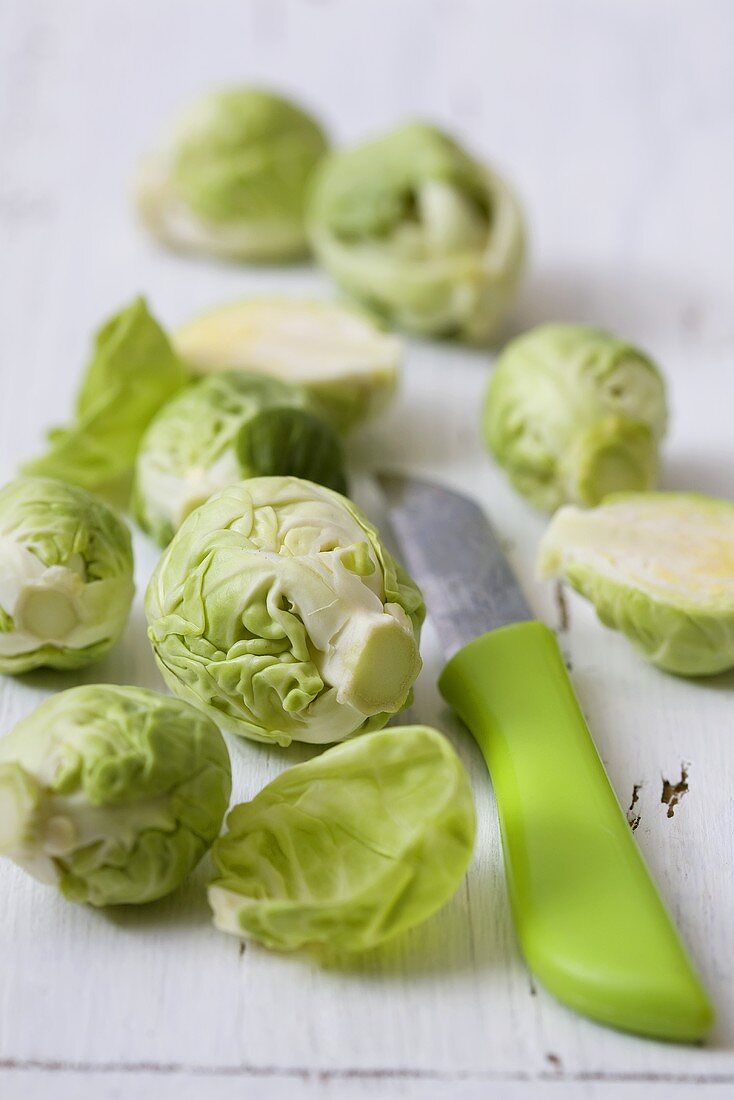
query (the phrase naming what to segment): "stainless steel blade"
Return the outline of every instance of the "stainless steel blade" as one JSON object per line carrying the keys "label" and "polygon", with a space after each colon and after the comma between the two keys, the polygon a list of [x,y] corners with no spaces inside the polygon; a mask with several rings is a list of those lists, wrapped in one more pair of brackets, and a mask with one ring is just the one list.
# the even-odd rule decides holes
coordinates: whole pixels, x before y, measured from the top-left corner
{"label": "stainless steel blade", "polygon": [[422,589],[432,620],[448,658],[468,642],[494,628],[534,617],[483,512],[471,499],[432,482],[394,473],[380,473],[377,479],[387,499],[389,519],[401,548],[404,563]]}

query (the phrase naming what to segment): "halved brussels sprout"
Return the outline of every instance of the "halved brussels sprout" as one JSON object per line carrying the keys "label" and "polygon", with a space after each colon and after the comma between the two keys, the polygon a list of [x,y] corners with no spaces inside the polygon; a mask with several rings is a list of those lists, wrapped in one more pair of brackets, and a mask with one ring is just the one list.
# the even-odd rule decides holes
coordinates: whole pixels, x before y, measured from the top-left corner
{"label": "halved brussels sprout", "polygon": [[138,209],[145,226],[164,243],[175,248],[248,261],[285,260],[305,253],[304,211],[306,191],[313,170],[327,149],[327,139],[317,122],[292,101],[261,89],[231,88],[206,96],[194,104],[180,117],[168,141],[142,163],[136,188]]}
{"label": "halved brussels sprout", "polygon": [[666,428],[666,398],[663,378],[651,360],[635,347],[603,331],[581,325],[555,324],[540,327],[512,341],[502,352],[488,386],[483,413],[483,431],[487,445],[516,488],[542,510],[553,510],[565,502],[593,506],[613,491],[649,489],[657,476],[658,448]]}
{"label": "halved brussels sprout", "polygon": [[147,425],[161,406],[189,382],[185,368],[173,351],[167,337],[150,313],[144,298],[139,298],[104,324],[96,335],[94,352],[77,395],[75,419],[69,427],[53,429],[49,434],[49,448],[46,454],[25,464],[22,472],[57,477],[92,491],[115,492],[132,471],[139,444]]}
{"label": "halved brussels sprout", "polygon": [[485,166],[477,162],[449,137],[429,125],[413,123],[353,149],[332,153],[317,170],[309,207],[308,228],[313,251],[338,284],[357,300],[397,326],[428,336],[456,337],[474,343],[484,343],[494,335],[516,292],[524,252],[522,218],[516,201],[504,182]]}
{"label": "halved brussels sprout", "polygon": [[453,895],[464,875],[472,853],[475,829],[474,805],[467,773],[448,741],[434,729],[416,726],[383,730],[336,747],[281,774],[248,803],[235,806],[228,818],[228,832],[214,844],[213,855],[219,874],[208,890],[216,926],[225,931],[252,938],[271,948],[287,951],[316,944],[340,953],[370,949],[426,919]]}
{"label": "halved brussels sprout", "polygon": [[230,763],[224,741],[214,723],[184,702],[136,687],[97,685],[73,688],[50,697],[0,741],[0,854],[8,856],[41,882],[57,885],[68,899],[97,906],[153,901],[169,893],[183,881],[219,833],[231,789]]}
{"label": "halved brussels sprout", "polygon": [[42,666],[64,669],[79,668],[103,656],[119,638],[126,623],[134,591],[132,545],[128,529],[112,510],[81,488],[48,478],[28,477],[13,481],[0,490],[0,672],[18,674]]}
{"label": "halved brussels sprout", "polygon": [[381,411],[395,392],[401,351],[400,340],[381,331],[364,313],[327,302],[283,298],[261,299],[256,298],[225,305],[187,323],[173,337],[176,349],[192,370],[204,373],[232,369],[251,370],[304,386],[321,411],[337,429],[344,432]]}
{"label": "halved brussels sprout", "polygon": [[211,715],[227,732],[286,746],[293,740],[327,744],[382,726],[409,702],[412,686],[421,666],[417,639],[425,608],[418,588],[383,548],[377,532],[349,501],[327,488],[292,477],[261,477],[234,485],[215,495],[188,516],[162,556],[145,595],[149,635],[159,667],[170,689]]}
{"label": "halved brussels sprout", "polygon": [[573,507],[562,508],[552,520],[540,546],[539,569],[543,576],[561,576],[593,603],[603,624],[623,632],[645,657],[666,671],[691,676],[714,674],[734,666],[734,503],[694,494],[677,493],[615,494],[594,510],[581,511]]}
{"label": "halved brussels sprout", "polygon": [[202,380],[180,394],[160,411],[145,434],[138,456],[133,494],[133,512],[140,525],[165,547],[186,516],[215,492],[231,484],[259,475],[289,474],[306,477],[340,491],[346,490],[341,442],[329,425],[314,410],[305,390],[271,378],[235,371],[222,373]]}

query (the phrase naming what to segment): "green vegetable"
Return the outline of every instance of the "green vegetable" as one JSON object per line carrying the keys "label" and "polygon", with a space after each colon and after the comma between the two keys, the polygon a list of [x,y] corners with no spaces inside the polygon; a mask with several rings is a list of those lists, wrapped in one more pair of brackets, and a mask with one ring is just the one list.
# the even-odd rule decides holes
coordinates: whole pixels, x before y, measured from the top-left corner
{"label": "green vegetable", "polygon": [[322,412],[339,431],[346,431],[379,412],[388,404],[396,388],[401,346],[396,338],[381,331],[364,313],[328,302],[282,298],[254,299],[229,304],[191,321],[174,335],[175,348],[192,370],[205,373],[231,369],[251,370],[303,385]]}
{"label": "green vegetable", "polygon": [[653,487],[657,475],[658,448],[666,427],[666,403],[664,382],[656,366],[637,348],[605,332],[579,325],[557,324],[540,327],[512,341],[501,354],[487,390],[483,414],[483,430],[486,443],[515,486],[539,508],[551,511],[564,502],[593,506],[614,490],[644,490]]}
{"label": "green vegetable", "polygon": [[524,257],[522,218],[514,197],[497,175],[471,157],[449,137],[428,125],[413,123],[360,146],[331,154],[317,171],[308,214],[309,235],[317,258],[348,293],[392,323],[426,336],[453,336],[475,343],[487,342],[494,334],[515,293]]}
{"label": "green vegetable", "polygon": [[294,103],[278,95],[254,88],[233,88],[208,95],[190,107],[179,120],[169,141],[143,163],[137,189],[138,210],[148,229],[168,246],[249,261],[285,260],[305,253],[304,211],[306,191],[314,168],[327,149],[327,138],[315,120]]}
{"label": "green vegetable", "polygon": [[112,510],[84,490],[49,478],[31,477],[15,480],[0,490],[0,673],[21,673],[42,666],[64,669],[81,667],[101,657],[117,641],[125,625],[134,591],[132,547],[128,529]]}
{"label": "green vegetable", "polygon": [[250,802],[234,807],[228,818],[228,832],[214,844],[213,856],[219,874],[208,890],[216,926],[225,931],[254,938],[272,949],[287,950],[318,944],[335,951],[354,952],[372,948],[427,918],[449,899],[462,880],[471,856],[475,830],[474,807],[467,773],[447,740],[433,729],[415,726],[387,729],[338,746],[281,774]]}
{"label": "green vegetable", "polygon": [[188,375],[183,365],[174,353],[165,334],[148,310],[145,300],[138,298],[106,323],[97,333],[93,357],[86,370],[82,385],[77,395],[75,419],[69,427],[55,429],[49,433],[50,446],[46,454],[25,464],[23,472],[57,477],[93,491],[108,491],[131,473],[140,441],[149,422],[161,406],[188,382]]}
{"label": "green vegetable", "polygon": [[288,474],[309,478],[342,492],[346,488],[341,442],[326,422],[315,412],[304,390],[270,378],[242,372],[226,372],[206,378],[178,395],[159,412],[145,435],[138,456],[132,509],[141,526],[165,547],[186,516],[219,489],[257,475]]}
{"label": "green vegetable", "polygon": [[183,702],[141,688],[102,685],[71,688],[47,699],[0,742],[0,851],[44,883],[56,884],[67,899],[97,906],[147,902],[162,897],[180,884],[218,835],[230,795],[230,761],[222,738],[214,723]]}
{"label": "green vegetable", "polygon": [[645,657],[662,668],[675,673],[694,676],[717,673],[734,666],[734,504],[699,495],[678,493],[616,494],[589,512],[566,506],[552,520],[540,546],[539,569],[544,576],[561,576],[593,603],[603,624],[623,632]]}
{"label": "green vegetable", "polygon": [[325,487],[291,477],[260,477],[232,486],[213,496],[186,519],[161,558],[145,595],[149,635],[161,672],[171,689],[215,718],[225,731],[286,746],[293,740],[328,743],[383,726],[390,716],[407,705],[421,664],[417,637],[425,609],[418,589],[382,546],[377,532],[349,501]]}

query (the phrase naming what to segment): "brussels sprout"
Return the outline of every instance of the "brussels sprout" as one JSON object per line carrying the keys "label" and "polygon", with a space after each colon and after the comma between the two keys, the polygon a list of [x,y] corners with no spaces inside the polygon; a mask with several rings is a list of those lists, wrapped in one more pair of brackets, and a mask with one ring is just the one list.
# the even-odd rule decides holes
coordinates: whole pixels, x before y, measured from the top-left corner
{"label": "brussels sprout", "polygon": [[159,412],[146,433],[138,456],[132,509],[140,525],[165,547],[186,516],[220,488],[257,475],[286,474],[307,477],[342,492],[346,488],[340,439],[314,409],[302,388],[258,375],[241,372],[227,372],[204,379],[177,396]]}
{"label": "brussels sprout", "polygon": [[125,625],[134,592],[132,551],[129,530],[112,510],[84,490],[53,479],[31,477],[15,480],[0,490],[0,673],[20,673],[44,666],[62,669],[79,668],[101,657],[117,641]]}
{"label": "brussels sprout", "polygon": [[149,422],[160,407],[189,381],[186,370],[173,351],[165,334],[149,312],[145,300],[140,298],[110,319],[97,333],[93,357],[87,368],[77,399],[75,421],[67,428],[55,429],[49,433],[50,446],[46,454],[25,464],[22,472],[57,477],[93,491],[114,491],[119,481],[130,475],[141,438]]}
{"label": "brussels sprout", "polygon": [[552,520],[540,546],[539,569],[544,576],[560,575],[593,603],[603,624],[623,632],[646,658],[669,672],[693,676],[717,673],[734,666],[734,504],[695,494],[673,493],[615,494],[594,510],[582,511],[570,506],[563,508]]}
{"label": "brussels sprout", "polygon": [[555,324],[538,328],[512,341],[501,354],[487,390],[483,414],[485,442],[518,490],[543,510],[553,510],[564,502],[593,506],[614,490],[643,490],[655,485],[658,447],[666,429],[666,403],[664,382],[657,368],[641,351],[607,333],[581,325]]}
{"label": "brussels sprout", "polygon": [[231,791],[230,763],[223,738],[213,723],[184,702],[140,688],[100,685],[72,688],[49,698],[0,742],[0,850],[41,882],[57,885],[68,899],[97,906],[148,902],[166,895],[180,884],[218,835]]}
{"label": "brussels sprout", "polygon": [[175,248],[248,261],[286,260],[305,253],[304,211],[306,191],[312,171],[327,149],[327,141],[318,123],[297,105],[280,96],[255,88],[234,88],[210,94],[191,106],[180,118],[169,141],[143,163],[137,184],[137,204],[144,225],[164,243]]}
{"label": "brussels sprout", "polygon": [[338,742],[358,732],[381,728],[392,714],[407,706],[420,665],[418,639],[424,608],[419,590],[383,548],[377,532],[349,501],[327,488],[292,477],[260,477],[241,482],[213,496],[186,519],[161,558],[145,595],[150,639],[163,677],[174,692],[205,710],[228,732],[286,746],[293,740],[320,743]]}
{"label": "brussels sprout", "polygon": [[481,344],[492,337],[515,294],[523,259],[523,232],[521,214],[512,194],[498,176],[477,162],[446,135],[427,125],[414,123],[356,148],[331,154],[317,170],[308,213],[308,229],[314,252],[339,285],[355,298],[396,325],[423,335],[450,336]]}
{"label": "brussels sprout", "polygon": [[338,746],[281,774],[250,802],[236,806],[228,816],[228,832],[214,844],[213,857],[219,874],[208,890],[216,927],[239,936],[248,936],[274,949],[289,950],[317,944],[343,953],[370,949],[426,919],[451,897],[463,877],[472,853],[475,829],[474,807],[467,773],[448,741],[434,729],[417,726],[387,729]]}
{"label": "brussels sprout", "polygon": [[328,302],[278,298],[239,301],[217,309],[188,323],[173,336],[176,349],[192,370],[205,373],[230,369],[251,370],[303,385],[322,412],[339,431],[346,431],[382,410],[388,403],[397,386],[397,370],[401,354],[401,341],[381,331],[364,313]]}

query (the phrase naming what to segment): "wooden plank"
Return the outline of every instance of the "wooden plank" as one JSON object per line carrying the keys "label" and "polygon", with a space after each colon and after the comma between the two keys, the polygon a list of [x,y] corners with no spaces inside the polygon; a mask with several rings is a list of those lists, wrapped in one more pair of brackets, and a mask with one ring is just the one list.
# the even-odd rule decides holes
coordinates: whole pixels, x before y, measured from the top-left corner
{"label": "wooden plank", "polygon": [[[448,122],[509,171],[531,214],[532,269],[512,325],[516,330],[557,317],[606,324],[642,342],[663,364],[674,388],[674,414],[664,470],[665,485],[732,495],[731,437],[734,255],[731,42],[734,14],[726,0],[686,4],[523,0],[502,7],[475,0],[286,0],[160,0],[135,11],[113,0],[5,0],[0,7],[0,371],[0,474],[6,479],[69,405],[92,328],[140,289],[170,325],[215,302],[253,292],[327,293],[327,280],[307,267],[255,271],[179,259],[154,248],[131,222],[127,193],[133,160],[178,104],[210,85],[243,78],[283,86],[312,103],[342,140],[354,139],[416,112]],[[621,803],[639,820],[635,833],[718,1004],[718,1030],[706,1049],[675,1048],[612,1033],[570,1014],[532,984],[517,954],[507,905],[491,788],[477,752],[441,703],[433,686],[442,658],[429,627],[414,717],[446,729],[472,771],[479,813],[478,851],[465,887],[439,915],[400,941],[337,972],[240,945],[212,930],[203,893],[205,865],[178,894],[141,912],[105,915],[72,907],[6,864],[0,870],[0,1092],[11,1097],[90,1097],[168,1095],[339,1096],[536,1096],[681,1095],[703,1083],[709,1096],[728,1094],[734,1080],[734,924],[731,675],[698,685],[667,677],[639,662],[622,639],[602,629],[582,601],[569,596],[564,624],[553,587],[535,582],[532,559],[545,522],[516,497],[484,453],[477,434],[478,407],[489,370],[487,354],[413,342],[397,406],[352,445],[354,467],[405,466],[473,491],[491,514],[536,611],[561,632],[581,700]],[[124,642],[104,662],[76,677],[41,673],[0,683],[1,729],[7,729],[48,693],[74,683],[110,680],[158,686],[138,598]],[[236,797],[248,797],[301,752],[283,754],[232,743]],[[669,817],[663,782],[678,783],[685,766],[688,789]],[[155,554],[137,539],[141,593]]]}

